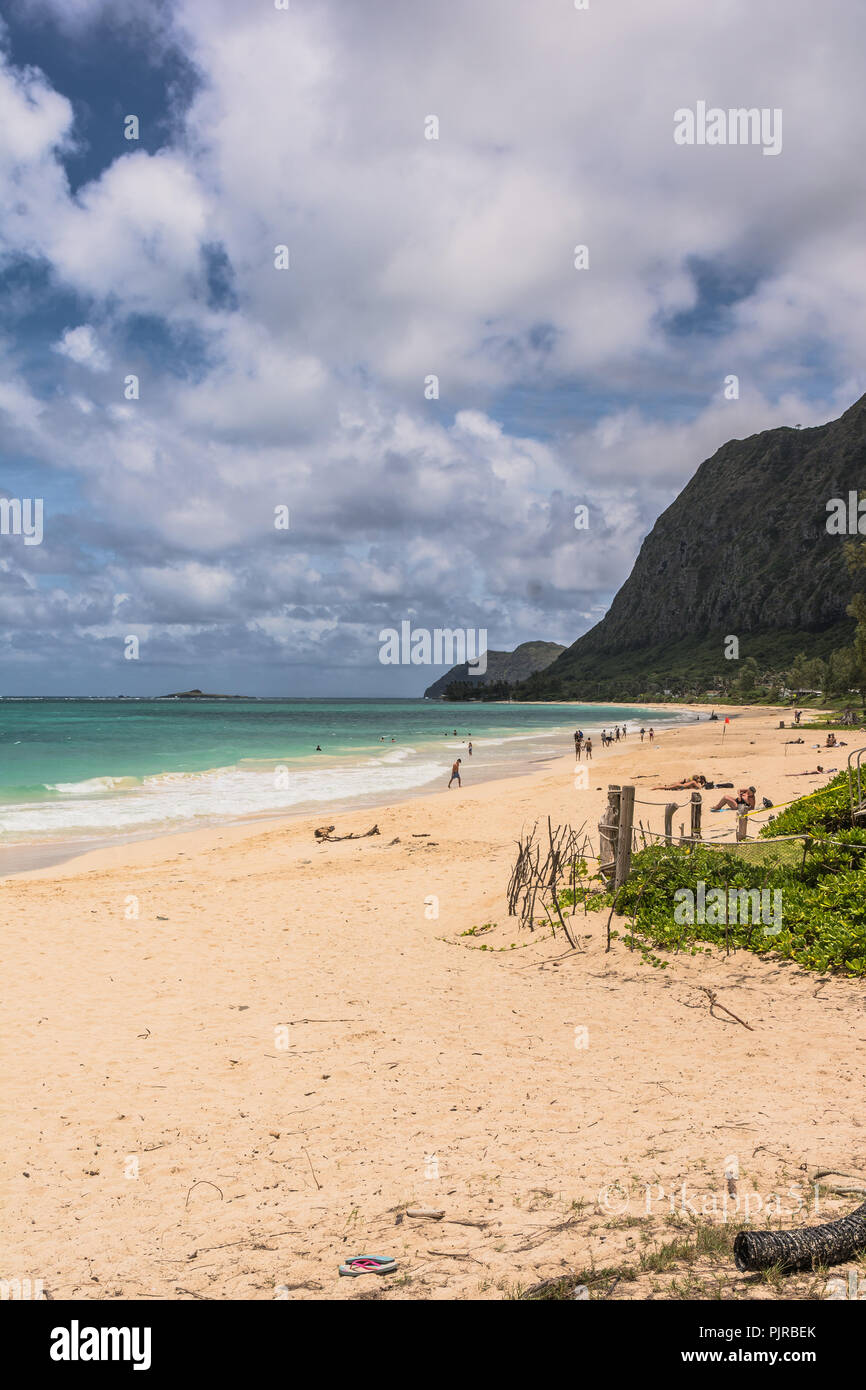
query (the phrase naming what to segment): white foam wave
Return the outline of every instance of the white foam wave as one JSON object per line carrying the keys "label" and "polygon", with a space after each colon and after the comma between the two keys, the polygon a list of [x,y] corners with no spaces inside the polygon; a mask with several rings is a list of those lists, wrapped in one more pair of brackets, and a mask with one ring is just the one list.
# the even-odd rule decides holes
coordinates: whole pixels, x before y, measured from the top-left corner
{"label": "white foam wave", "polygon": [[327,803],[333,804],[365,796],[385,796],[423,786],[442,776],[446,764],[429,761],[410,763],[386,757],[369,764],[332,765],[326,768],[288,768],[288,772],[221,769],[199,774],[163,774],[136,782],[132,779],[93,778],[81,783],[58,784],[52,789],[70,792],[63,800],[10,804],[0,807],[0,832],[8,839],[89,837],[99,833],[120,834],[153,831],[183,822],[198,823],[260,815]]}
{"label": "white foam wave", "polygon": [[88,796],[100,793],[108,793],[137,785],[137,779],[129,777],[117,777],[105,776],[91,778],[76,782],[49,784],[43,784],[46,790],[69,796]]}

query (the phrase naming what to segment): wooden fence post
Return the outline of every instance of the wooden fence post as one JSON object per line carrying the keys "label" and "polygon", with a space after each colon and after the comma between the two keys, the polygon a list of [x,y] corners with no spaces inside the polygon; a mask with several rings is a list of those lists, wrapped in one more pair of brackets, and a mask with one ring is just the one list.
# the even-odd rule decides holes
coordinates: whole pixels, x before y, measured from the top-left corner
{"label": "wooden fence post", "polygon": [[742,841],[747,838],[748,820],[748,812],[737,817],[736,841]]}
{"label": "wooden fence post", "polygon": [[628,877],[630,870],[632,846],[635,787],[627,785],[621,788],[620,797],[620,810],[614,880],[614,891],[618,890]]}
{"label": "wooden fence post", "polygon": [[608,784],[608,802],[598,826],[599,832],[599,871],[613,876],[616,861],[620,807],[620,785]]}
{"label": "wooden fence post", "polygon": [[701,839],[701,829],[702,797],[700,793],[695,791],[691,797],[691,839]]}
{"label": "wooden fence post", "polygon": [[665,806],[664,821],[664,827],[665,841],[667,845],[672,845],[673,841],[673,815],[677,808],[677,803],[669,803]]}

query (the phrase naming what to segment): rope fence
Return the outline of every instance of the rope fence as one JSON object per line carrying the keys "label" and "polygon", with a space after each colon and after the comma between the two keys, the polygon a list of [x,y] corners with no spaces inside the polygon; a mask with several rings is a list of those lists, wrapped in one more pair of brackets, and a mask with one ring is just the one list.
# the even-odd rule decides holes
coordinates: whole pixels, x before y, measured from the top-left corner
{"label": "rope fence", "polygon": [[[803,871],[810,851],[819,852],[823,846],[835,846],[850,852],[853,858],[866,855],[866,843],[862,846],[812,832],[780,836],[748,837],[747,826],[757,818],[770,817],[781,807],[807,798],[797,798],[768,807],[737,813],[736,838],[731,839],[727,826],[719,825],[719,834],[704,835],[702,828],[702,796],[693,791],[690,801],[682,803],[661,803],[634,798],[633,788],[608,785],[608,806],[598,824],[599,838],[598,865],[603,876],[610,879],[616,891],[630,874],[632,854],[654,843],[689,852],[697,846],[716,851],[734,854],[755,864],[799,866]],[[662,807],[665,812],[665,828],[662,832],[640,819],[634,823],[634,807]],[[688,835],[683,824],[678,835],[673,832],[673,814],[682,809],[689,809],[691,818]],[[807,796],[820,795],[823,789]]]}

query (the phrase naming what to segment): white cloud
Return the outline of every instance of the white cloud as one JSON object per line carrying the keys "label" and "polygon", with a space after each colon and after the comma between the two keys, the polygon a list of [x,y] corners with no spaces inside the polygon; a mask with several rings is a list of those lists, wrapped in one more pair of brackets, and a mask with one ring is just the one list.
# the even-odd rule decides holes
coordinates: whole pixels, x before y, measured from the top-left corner
{"label": "white cloud", "polygon": [[107,371],[109,364],[108,357],[98,344],[93,328],[89,325],[82,325],[75,328],[67,329],[58,342],[53,345],[54,350],[79,365],[85,366],[94,371]]}
{"label": "white cloud", "polygon": [[[494,646],[536,635],[573,639],[578,622],[623,580],[644,532],[701,461],[729,437],[832,416],[864,388],[866,282],[862,269],[862,161],[866,116],[859,98],[866,12],[852,4],[822,12],[818,45],[812,0],[729,0],[722,18],[682,0],[627,0],[587,11],[498,0],[430,7],[389,0],[361,8],[328,0],[283,12],[221,0],[180,0],[151,16],[163,44],[180,40],[203,80],[173,144],[157,154],[127,151],[72,196],[57,151],[74,136],[71,103],[36,72],[0,67],[0,248],[47,262],[54,285],[82,296],[90,321],[66,329],[55,344],[58,392],[37,394],[12,361],[0,397],[16,442],[81,479],[92,518],[120,549],[116,572],[86,591],[98,614],[119,590],[158,623],[250,621],[257,640],[363,632],[383,608],[410,607],[468,625],[473,611],[497,624]],[[771,161],[752,148],[684,149],[673,145],[673,111],[697,100],[784,108],[785,150]],[[702,312],[694,265],[755,286],[701,338],[667,332],[674,315]],[[133,313],[165,321],[189,356],[147,359],[140,402],[123,402],[118,385],[139,349],[126,333]],[[223,248],[232,289],[223,306],[207,290],[205,249]],[[104,5],[46,0],[46,11],[83,32]],[[802,364],[819,355],[833,382],[816,403]],[[290,505],[293,531],[275,537],[273,506]],[[590,505],[591,532],[574,533],[573,506]],[[723,377],[740,375],[741,400],[722,400]],[[521,415],[536,396],[546,403],[535,430]],[[290,246],[291,270],[274,270],[274,245]],[[424,401],[424,377],[440,376],[440,402]],[[425,115],[440,116],[440,140],[423,139]],[[590,270],[573,269],[576,243],[590,247]],[[666,409],[672,399],[692,403],[687,420]],[[79,367],[94,372],[83,397]]]}

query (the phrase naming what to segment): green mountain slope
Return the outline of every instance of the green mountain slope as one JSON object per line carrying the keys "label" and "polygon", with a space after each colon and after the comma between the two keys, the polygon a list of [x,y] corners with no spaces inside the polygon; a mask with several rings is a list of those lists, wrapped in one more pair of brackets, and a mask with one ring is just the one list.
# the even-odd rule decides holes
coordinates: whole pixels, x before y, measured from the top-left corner
{"label": "green mountain slope", "polygon": [[827,533],[827,503],[866,486],[866,400],[865,396],[836,421],[812,429],[779,428],[727,443],[705,462],[647,535],[629,578],[616,595],[606,616],[542,673],[524,683],[517,698],[609,698],[613,695],[636,696],[654,685],[661,689],[731,677],[738,663],[724,659],[726,637],[738,637],[740,661],[752,655],[763,669],[784,669],[799,651],[822,657],[851,642],[854,624],[845,614],[852,588],[843,557],[845,537]]}

